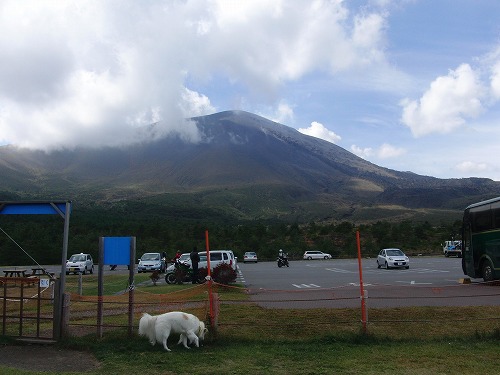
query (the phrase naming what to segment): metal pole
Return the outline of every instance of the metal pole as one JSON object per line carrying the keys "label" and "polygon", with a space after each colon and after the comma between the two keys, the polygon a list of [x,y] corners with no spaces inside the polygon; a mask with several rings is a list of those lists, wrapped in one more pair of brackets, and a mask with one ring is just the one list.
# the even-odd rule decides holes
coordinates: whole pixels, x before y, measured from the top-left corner
{"label": "metal pole", "polygon": [[102,322],[103,320],[103,288],[104,256],[104,238],[100,236],[99,241],[98,268],[98,298],[97,303],[98,301],[97,310],[97,334],[98,338],[102,338],[103,330]]}
{"label": "metal pole", "polygon": [[130,237],[130,259],[129,264],[130,262],[129,269],[129,309],[128,324],[129,336],[133,336],[133,323],[134,311],[135,287],[134,282],[135,268],[136,246],[136,237]]}
{"label": "metal pole", "polygon": [[205,232],[206,247],[207,261],[207,270],[209,279],[208,282],[209,305],[210,322],[212,327],[215,329],[214,324],[214,306],[212,288],[211,268],[210,261],[209,239],[208,229]]}
{"label": "metal pole", "polygon": [[58,302],[58,314],[56,323],[56,329],[55,331],[56,335],[55,339],[60,339],[62,331],[61,327],[63,322],[62,321],[62,312],[64,297],[65,288],[66,272],[66,263],[68,251],[69,226],[71,207],[71,201],[66,201],[65,207],[64,220],[63,250],[61,260],[61,269],[59,289]]}

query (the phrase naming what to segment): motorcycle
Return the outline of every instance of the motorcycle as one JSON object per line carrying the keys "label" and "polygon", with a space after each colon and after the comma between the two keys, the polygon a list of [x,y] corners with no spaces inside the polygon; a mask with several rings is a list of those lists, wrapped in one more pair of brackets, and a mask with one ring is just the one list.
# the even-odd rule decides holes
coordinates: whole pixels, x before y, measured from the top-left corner
{"label": "motorcycle", "polygon": [[[174,262],[174,270],[169,272],[165,275],[165,279],[166,283],[171,284],[181,284],[184,282],[191,282],[193,278],[193,270],[189,264],[184,262],[180,262],[177,258]],[[199,269],[196,282],[200,284],[206,282],[204,275],[203,276]]]}
{"label": "motorcycle", "polygon": [[289,267],[288,259],[285,257],[278,257],[277,259],[277,263],[279,268],[284,267]]}

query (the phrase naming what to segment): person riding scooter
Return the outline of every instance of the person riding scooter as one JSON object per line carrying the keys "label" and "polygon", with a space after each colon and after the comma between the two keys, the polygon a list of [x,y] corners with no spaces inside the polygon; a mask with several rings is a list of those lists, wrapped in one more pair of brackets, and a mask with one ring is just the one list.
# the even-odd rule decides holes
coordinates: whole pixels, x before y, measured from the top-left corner
{"label": "person riding scooter", "polygon": [[284,266],[289,267],[288,258],[287,254],[281,249],[279,251],[277,262],[278,260],[278,267],[280,267],[280,268]]}

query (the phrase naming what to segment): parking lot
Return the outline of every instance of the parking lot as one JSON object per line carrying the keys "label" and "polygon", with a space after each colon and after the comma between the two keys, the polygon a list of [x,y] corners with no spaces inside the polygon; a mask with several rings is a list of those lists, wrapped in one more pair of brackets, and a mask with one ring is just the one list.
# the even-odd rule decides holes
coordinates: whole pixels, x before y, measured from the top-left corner
{"label": "parking lot", "polygon": [[[431,257],[411,257],[409,269],[377,269],[376,259],[362,259],[363,284],[366,300],[371,307],[428,306],[500,305],[499,297],[499,286],[484,285],[481,279],[472,279],[470,284],[461,283],[460,280],[466,278],[462,271],[460,258]],[[357,307],[360,303],[360,279],[357,259],[307,260],[290,261],[290,268],[278,268],[275,262],[263,262],[255,264],[240,264],[240,281],[249,289],[253,300],[267,307],[305,308],[316,307]]]}
{"label": "parking lot", "polygon": [[[250,287],[290,290],[305,288],[326,288],[357,285],[360,283],[358,259],[332,259],[330,260],[304,260],[290,261],[290,268],[278,268],[276,262],[245,263],[239,262],[239,266],[246,285]],[[429,257],[411,257],[410,269],[377,269],[376,258],[362,259],[362,265],[363,281],[365,286],[372,285],[426,285],[441,286],[459,283],[460,278],[466,277],[461,270],[461,258]]]}
{"label": "parking lot", "polygon": [[[366,300],[370,307],[494,305],[500,305],[500,286],[483,284],[482,279],[471,279],[469,283],[460,283],[461,279],[467,278],[461,270],[461,258],[431,257],[411,257],[409,269],[391,269],[377,268],[376,258],[363,258],[362,263],[363,284]],[[290,260],[290,267],[278,268],[276,261],[268,262],[248,263],[238,262],[239,268],[237,283],[246,286],[252,300],[266,307],[288,308],[335,307],[358,307],[360,303],[360,279],[357,259],[331,259],[329,260]],[[127,266],[120,266],[114,271],[110,271],[106,265],[104,273],[128,274]],[[47,266],[48,270],[57,274],[61,271],[58,266]],[[158,283],[165,283],[162,277]]]}

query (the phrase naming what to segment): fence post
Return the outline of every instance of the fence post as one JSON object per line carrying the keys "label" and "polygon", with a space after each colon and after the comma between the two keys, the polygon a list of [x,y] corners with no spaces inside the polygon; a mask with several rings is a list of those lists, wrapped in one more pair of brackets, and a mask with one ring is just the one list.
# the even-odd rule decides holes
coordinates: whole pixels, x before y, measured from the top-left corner
{"label": "fence post", "polygon": [[129,274],[129,278],[128,282],[129,286],[129,292],[128,290],[129,295],[128,314],[128,333],[131,338],[133,335],[133,322],[134,314],[135,292],[134,278],[135,272],[135,268],[136,246],[136,236],[131,237],[130,245]]}
{"label": "fence post", "polygon": [[208,284],[209,306],[209,318],[211,327],[215,330],[216,330],[215,324],[214,309],[214,297],[212,291],[212,285],[213,281],[211,277],[210,253],[209,242],[208,229],[205,232],[206,247],[207,259],[207,266]]}
{"label": "fence post", "polygon": [[97,337],[102,339],[103,331],[103,295],[104,287],[103,289],[104,259],[104,238],[99,236],[99,243],[98,266],[98,276],[97,309]]}
{"label": "fence post", "polygon": [[62,328],[61,330],[62,323],[63,309],[64,301],[59,296],[62,291],[60,285],[61,282],[60,279],[54,279],[54,288],[53,311],[53,336],[55,340],[60,340],[62,336]]}
{"label": "fence post", "polygon": [[61,279],[54,279],[54,290],[53,317],[53,339],[58,340],[67,335],[68,331],[69,323],[69,318],[70,314],[69,310],[70,302],[70,293],[63,293],[63,297],[59,297],[59,293],[61,293],[61,289],[59,284],[61,283]]}
{"label": "fence post", "polygon": [[356,236],[358,252],[358,263],[360,282],[360,291],[361,305],[362,321],[362,325],[363,333],[366,334],[367,332],[367,319],[365,299],[365,292],[363,283],[362,268],[361,254],[360,239],[359,231],[356,231]]}
{"label": "fence post", "polygon": [[64,337],[68,335],[69,331],[70,308],[70,298],[71,298],[69,293],[64,293],[63,298],[62,316],[61,321],[61,336]]}
{"label": "fence post", "polygon": [[83,294],[83,281],[82,272],[78,272],[78,293],[81,297]]}

